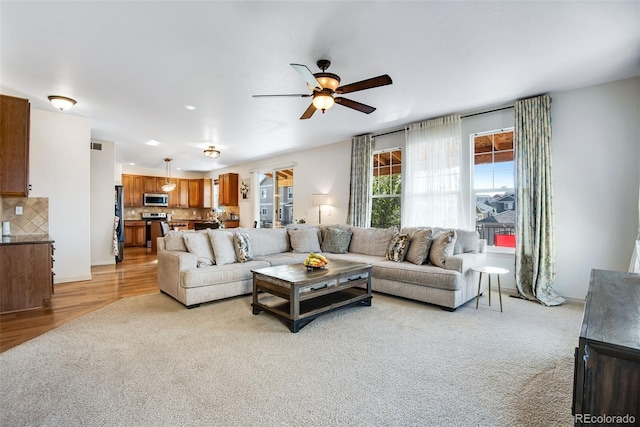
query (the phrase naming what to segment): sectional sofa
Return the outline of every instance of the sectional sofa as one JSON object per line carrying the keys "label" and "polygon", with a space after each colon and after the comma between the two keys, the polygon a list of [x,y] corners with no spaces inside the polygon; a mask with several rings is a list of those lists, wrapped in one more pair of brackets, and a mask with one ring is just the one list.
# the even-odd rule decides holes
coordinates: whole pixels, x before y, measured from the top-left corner
{"label": "sectional sofa", "polygon": [[303,225],[276,229],[247,228],[192,231],[173,231],[158,239],[158,288],[190,308],[204,303],[239,295],[250,294],[252,290],[252,269],[302,262],[310,252],[322,252],[329,260],[336,259],[372,264],[371,290],[437,305],[451,311],[475,297],[477,292],[477,279],[469,268],[486,264],[486,241],[479,239],[477,232],[424,227],[379,229],[354,227],[346,225],[316,226]]}

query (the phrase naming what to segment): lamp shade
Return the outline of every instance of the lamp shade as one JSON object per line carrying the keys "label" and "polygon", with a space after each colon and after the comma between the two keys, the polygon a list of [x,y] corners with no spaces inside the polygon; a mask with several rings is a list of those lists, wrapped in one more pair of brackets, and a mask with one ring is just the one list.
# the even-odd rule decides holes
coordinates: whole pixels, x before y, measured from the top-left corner
{"label": "lamp shade", "polygon": [[323,111],[330,108],[334,105],[335,101],[332,95],[328,93],[322,92],[318,92],[313,98],[312,102],[315,107]]}
{"label": "lamp shade", "polygon": [[329,195],[327,194],[312,194],[312,199],[311,201],[312,205],[319,205],[317,206],[324,205],[328,205],[329,203]]}
{"label": "lamp shade", "polygon": [[54,96],[48,96],[48,98],[53,105],[57,108],[58,108],[62,111],[68,110],[76,104],[76,101],[70,98],[61,96],[57,96],[53,95]]}

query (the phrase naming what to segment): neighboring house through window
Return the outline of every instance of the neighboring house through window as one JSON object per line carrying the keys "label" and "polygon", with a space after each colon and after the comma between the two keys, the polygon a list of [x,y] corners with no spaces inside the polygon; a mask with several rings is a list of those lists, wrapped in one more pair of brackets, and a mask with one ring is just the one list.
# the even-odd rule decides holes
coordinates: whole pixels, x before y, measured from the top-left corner
{"label": "neighboring house through window", "polygon": [[515,199],[514,148],[513,128],[509,128],[471,135],[471,146],[473,150],[473,189],[475,196],[476,227],[482,238],[487,240],[487,244],[491,246],[498,246],[515,247],[515,217],[516,203]]}
{"label": "neighboring house through window", "polygon": [[400,228],[401,216],[402,172],[402,151],[398,148],[394,149],[374,152],[373,159],[372,196],[372,208],[371,227],[384,228],[394,226]]}

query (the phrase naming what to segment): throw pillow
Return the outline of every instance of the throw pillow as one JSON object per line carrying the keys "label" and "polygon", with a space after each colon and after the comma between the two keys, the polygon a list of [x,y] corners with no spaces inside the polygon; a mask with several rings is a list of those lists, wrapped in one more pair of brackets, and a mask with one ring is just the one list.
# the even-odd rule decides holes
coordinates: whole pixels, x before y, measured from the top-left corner
{"label": "throw pillow", "polygon": [[407,234],[395,233],[390,242],[388,246],[386,255],[386,259],[391,260],[396,262],[400,262],[404,261],[407,248],[409,245],[409,235]]}
{"label": "throw pillow", "polygon": [[183,232],[179,231],[172,230],[167,233],[164,237],[165,243],[165,249],[172,251],[179,251],[186,252],[187,250],[183,237]]}
{"label": "throw pillow", "polygon": [[322,240],[321,250],[324,252],[337,253],[347,253],[351,239],[352,235],[352,231],[347,229],[335,228],[330,228],[325,231],[323,242]]}
{"label": "throw pillow", "polygon": [[187,250],[197,257],[197,267],[204,267],[214,265],[214,255],[206,232],[198,232],[196,233],[185,233],[183,237]]}
{"label": "throw pillow", "polygon": [[253,260],[253,254],[250,241],[249,235],[245,232],[238,232],[234,234],[234,245],[236,257],[239,262],[243,263],[249,261]]}
{"label": "throw pillow", "polygon": [[456,230],[443,230],[437,232],[433,237],[431,247],[429,253],[429,260],[433,265],[444,268],[444,263],[446,258],[453,255],[453,251],[456,239]]}
{"label": "throw pillow", "polygon": [[288,231],[293,252],[300,253],[321,252],[318,236],[318,228],[304,228],[302,229],[289,229]]}
{"label": "throw pillow", "polygon": [[405,257],[406,260],[417,265],[421,265],[424,264],[428,256],[432,242],[431,238],[432,236],[432,229],[421,229],[415,231],[411,236],[410,244]]}
{"label": "throw pillow", "polygon": [[209,237],[214,254],[216,263],[218,265],[232,264],[236,262],[236,258],[234,246],[234,233],[230,231],[218,230],[209,229]]}

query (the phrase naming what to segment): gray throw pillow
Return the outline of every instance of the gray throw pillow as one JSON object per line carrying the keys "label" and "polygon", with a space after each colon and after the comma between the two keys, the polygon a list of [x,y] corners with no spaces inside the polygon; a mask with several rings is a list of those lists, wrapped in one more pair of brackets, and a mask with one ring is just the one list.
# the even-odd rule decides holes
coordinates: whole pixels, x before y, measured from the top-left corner
{"label": "gray throw pillow", "polygon": [[187,250],[197,257],[197,267],[205,267],[213,265],[215,263],[212,249],[206,232],[197,232],[195,233],[185,233],[183,237]]}
{"label": "gray throw pillow", "polygon": [[183,237],[183,231],[178,231],[172,230],[167,233],[164,237],[165,245],[165,249],[171,251],[179,251],[186,252],[187,250]]}
{"label": "gray throw pillow", "polygon": [[423,265],[427,259],[430,249],[432,240],[431,239],[433,233],[431,229],[421,229],[413,232],[405,258],[408,261],[417,265]]}
{"label": "gray throw pillow", "polygon": [[456,230],[443,230],[437,232],[433,237],[431,247],[429,253],[429,260],[433,265],[444,268],[445,259],[453,254],[456,238]]}
{"label": "gray throw pillow", "polygon": [[216,230],[209,229],[209,237],[214,254],[216,263],[218,265],[222,265],[235,263],[236,259],[234,243],[234,233],[230,231]]}
{"label": "gray throw pillow", "polygon": [[390,242],[388,246],[386,255],[386,259],[391,260],[396,262],[400,262],[404,261],[407,248],[409,245],[409,235],[407,234],[395,233]]}
{"label": "gray throw pillow", "polygon": [[321,248],[323,252],[338,253],[347,253],[349,246],[351,240],[352,234],[351,230],[338,228],[330,228],[325,231],[324,236],[322,243]]}
{"label": "gray throw pillow", "polygon": [[253,259],[253,253],[251,248],[251,244],[249,236],[246,232],[238,232],[234,234],[234,246],[237,260],[242,263],[250,261]]}
{"label": "gray throw pillow", "polygon": [[318,236],[319,232],[317,228],[304,228],[300,229],[288,229],[292,251],[296,253],[300,253],[321,252]]}

